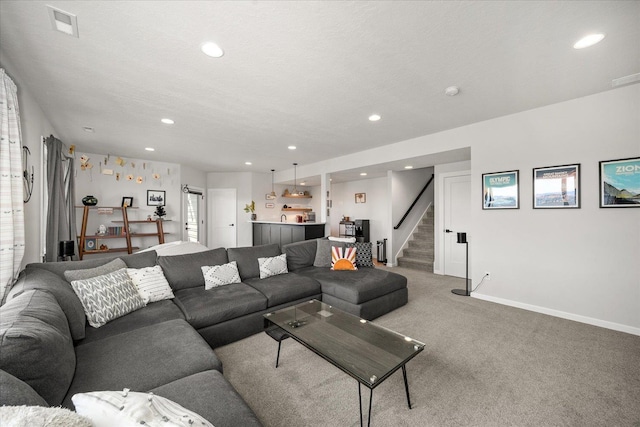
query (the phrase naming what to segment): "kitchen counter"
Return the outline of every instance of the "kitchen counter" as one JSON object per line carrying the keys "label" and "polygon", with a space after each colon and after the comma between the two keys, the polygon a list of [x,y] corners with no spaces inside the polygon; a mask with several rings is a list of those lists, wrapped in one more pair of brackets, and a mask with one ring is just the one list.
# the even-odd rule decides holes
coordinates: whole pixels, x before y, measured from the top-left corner
{"label": "kitchen counter", "polygon": [[299,226],[310,225],[323,225],[327,223],[322,222],[304,222],[300,223],[296,222],[291,222],[269,221],[264,221],[257,220],[253,221],[248,221],[255,224],[270,224],[291,225]]}
{"label": "kitchen counter", "polygon": [[311,222],[302,223],[292,222],[264,221],[255,221],[251,221],[253,229],[253,246],[277,243],[281,246],[290,243],[324,237],[325,233],[325,223]]}

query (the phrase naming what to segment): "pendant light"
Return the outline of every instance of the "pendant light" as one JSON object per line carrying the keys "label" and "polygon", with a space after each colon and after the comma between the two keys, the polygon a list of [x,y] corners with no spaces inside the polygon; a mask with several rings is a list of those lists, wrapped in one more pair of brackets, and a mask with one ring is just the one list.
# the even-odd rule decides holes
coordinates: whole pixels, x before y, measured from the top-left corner
{"label": "pendant light", "polygon": [[275,169],[271,169],[272,177],[272,189],[270,195],[271,196],[274,198],[276,197],[276,194],[274,190],[274,175]]}
{"label": "pendant light", "polygon": [[293,163],[294,169],[294,194],[297,194],[297,187],[296,183],[297,175],[297,163]]}

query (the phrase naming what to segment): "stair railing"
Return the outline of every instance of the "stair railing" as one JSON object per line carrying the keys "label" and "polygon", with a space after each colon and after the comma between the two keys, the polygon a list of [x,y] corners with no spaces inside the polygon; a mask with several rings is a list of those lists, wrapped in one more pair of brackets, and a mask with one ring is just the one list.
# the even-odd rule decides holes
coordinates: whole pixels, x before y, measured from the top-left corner
{"label": "stair railing", "polygon": [[407,210],[399,222],[399,223],[393,228],[397,230],[403,223],[409,214],[410,212],[417,203],[420,198],[427,189],[434,179],[434,174],[432,174],[431,177],[417,196],[413,202]]}

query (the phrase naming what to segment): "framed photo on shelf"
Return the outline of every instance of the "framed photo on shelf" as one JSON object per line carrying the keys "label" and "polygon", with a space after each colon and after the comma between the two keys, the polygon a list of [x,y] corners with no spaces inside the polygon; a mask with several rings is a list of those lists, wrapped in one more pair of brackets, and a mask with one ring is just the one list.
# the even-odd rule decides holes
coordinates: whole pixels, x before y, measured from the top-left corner
{"label": "framed photo on shelf", "polygon": [[123,197],[122,200],[121,207],[132,207],[133,203],[133,197]]}
{"label": "framed photo on shelf", "polygon": [[147,190],[147,206],[165,206],[166,200],[166,192],[157,190]]}
{"label": "framed photo on shelf", "polygon": [[640,207],[640,157],[622,159],[605,161],[599,161],[600,208],[627,208]]}
{"label": "framed photo on shelf", "polygon": [[533,168],[533,209],[539,209],[568,208],[580,208],[580,164],[567,165],[537,168]]}
{"label": "framed photo on shelf", "polygon": [[265,208],[267,208],[271,209],[275,207],[275,203],[265,203]]}
{"label": "framed photo on shelf", "polygon": [[95,238],[88,238],[86,239],[85,240],[84,251],[90,251],[97,250],[97,239]]}
{"label": "framed photo on shelf", "polygon": [[273,195],[269,193],[266,193],[265,195],[265,199],[268,200],[275,200],[277,196]]}
{"label": "framed photo on shelf", "polygon": [[366,193],[355,193],[355,202],[356,204],[361,203],[366,203]]}
{"label": "framed photo on shelf", "polygon": [[519,170],[505,172],[487,173],[482,175],[483,185],[483,210],[508,209],[519,209]]}

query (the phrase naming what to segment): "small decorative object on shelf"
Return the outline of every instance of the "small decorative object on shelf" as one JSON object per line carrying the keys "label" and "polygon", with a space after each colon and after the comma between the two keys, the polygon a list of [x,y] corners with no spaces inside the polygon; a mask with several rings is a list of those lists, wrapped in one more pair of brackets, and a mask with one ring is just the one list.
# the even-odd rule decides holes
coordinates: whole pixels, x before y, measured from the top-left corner
{"label": "small decorative object on shelf", "polygon": [[101,244],[99,248],[101,250],[107,250],[109,249],[107,245],[105,244]]}
{"label": "small decorative object on shelf", "polygon": [[163,219],[164,216],[166,216],[166,212],[163,206],[157,206],[155,211],[154,213],[159,219]]}
{"label": "small decorative object on shelf", "polygon": [[103,224],[99,225],[99,226],[97,234],[100,235],[105,235],[107,230],[106,226]]}
{"label": "small decorative object on shelf", "polygon": [[252,200],[251,204],[246,204],[244,210],[247,213],[251,213],[251,220],[256,220],[257,216],[255,213],[255,201]]}
{"label": "small decorative object on shelf", "polygon": [[121,206],[124,207],[132,207],[133,203],[133,197],[123,197],[122,200]]}
{"label": "small decorative object on shelf", "polygon": [[83,205],[88,206],[93,206],[97,205],[98,201],[98,199],[92,195],[86,195],[82,200]]}

